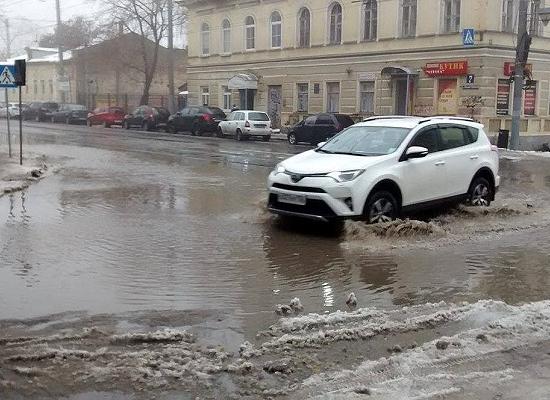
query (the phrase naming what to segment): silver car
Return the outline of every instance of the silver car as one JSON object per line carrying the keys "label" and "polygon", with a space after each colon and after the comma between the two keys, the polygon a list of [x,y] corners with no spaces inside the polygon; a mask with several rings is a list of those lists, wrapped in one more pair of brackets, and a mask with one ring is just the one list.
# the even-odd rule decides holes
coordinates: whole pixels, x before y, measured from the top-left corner
{"label": "silver car", "polygon": [[227,135],[234,136],[235,139],[240,141],[252,137],[261,137],[263,141],[269,141],[271,137],[271,122],[267,113],[261,111],[239,110],[231,113],[226,120],[219,123],[218,130],[218,136],[222,137]]}

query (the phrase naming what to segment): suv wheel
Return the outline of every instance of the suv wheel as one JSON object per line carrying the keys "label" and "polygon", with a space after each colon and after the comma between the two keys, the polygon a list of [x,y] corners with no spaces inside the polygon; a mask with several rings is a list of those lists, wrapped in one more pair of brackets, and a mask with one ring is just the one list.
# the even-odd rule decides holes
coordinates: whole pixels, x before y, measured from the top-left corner
{"label": "suv wheel", "polygon": [[105,122],[104,121],[102,125],[104,129],[105,128],[110,128],[111,126],[109,123]]}
{"label": "suv wheel", "polygon": [[290,133],[288,136],[288,142],[293,145],[296,145],[297,143],[297,141],[295,133]]}
{"label": "suv wheel", "polygon": [[484,178],[480,177],[475,178],[470,187],[468,194],[469,199],[469,203],[473,206],[489,206],[491,202],[492,196],[492,191],[490,183]]}
{"label": "suv wheel", "polygon": [[217,137],[219,138],[223,138],[224,135],[222,130],[221,127],[218,127],[217,130]]}
{"label": "suv wheel", "polygon": [[36,123],[37,122],[40,122],[41,120],[39,115],[37,114],[35,118]]}
{"label": "suv wheel", "polygon": [[241,141],[243,140],[243,136],[241,131],[239,130],[241,129],[237,129],[235,137],[237,141]]}
{"label": "suv wheel", "polygon": [[91,120],[89,118],[87,121],[87,125],[88,127],[92,127],[93,125]]}
{"label": "suv wheel", "polygon": [[398,215],[398,207],[396,199],[390,192],[384,191],[378,191],[371,195],[367,201],[364,213],[368,223],[372,224],[388,222],[395,220]]}
{"label": "suv wheel", "polygon": [[191,131],[191,135],[194,136],[200,135],[200,130],[198,124],[196,122],[192,124]]}

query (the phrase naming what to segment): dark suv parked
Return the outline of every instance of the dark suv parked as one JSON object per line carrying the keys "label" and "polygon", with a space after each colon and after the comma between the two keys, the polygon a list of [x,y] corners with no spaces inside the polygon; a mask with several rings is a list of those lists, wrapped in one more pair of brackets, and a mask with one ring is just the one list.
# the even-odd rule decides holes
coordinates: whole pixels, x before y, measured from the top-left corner
{"label": "dark suv parked", "polygon": [[183,109],[177,113],[171,116],[168,122],[167,130],[173,133],[177,133],[179,131],[189,131],[193,135],[200,135],[206,132],[212,133],[216,132],[219,122],[226,119],[226,115],[221,109],[216,107],[196,106],[191,106]]}
{"label": "dark suv parked", "polygon": [[67,124],[71,124],[75,123],[80,124],[85,124],[87,120],[88,112],[86,106],[77,104],[61,104],[58,110],[52,113],[51,122],[64,122]]}
{"label": "dark suv parked", "polygon": [[29,105],[29,107],[23,110],[22,113],[23,120],[35,120],[38,122],[49,120],[51,119],[53,112],[57,111],[59,107],[58,103],[54,102],[34,102]]}
{"label": "dark suv parked", "polygon": [[293,144],[297,144],[301,142],[306,142],[315,145],[332,137],[344,129],[354,124],[354,121],[348,115],[342,114],[321,113],[316,115],[311,116],[301,121],[292,127],[287,136],[289,143]]}
{"label": "dark suv parked", "polygon": [[128,130],[132,127],[138,127],[148,131],[154,130],[162,127],[166,127],[166,124],[170,115],[169,111],[162,107],[138,106],[132,113],[125,116],[123,122],[123,127]]}

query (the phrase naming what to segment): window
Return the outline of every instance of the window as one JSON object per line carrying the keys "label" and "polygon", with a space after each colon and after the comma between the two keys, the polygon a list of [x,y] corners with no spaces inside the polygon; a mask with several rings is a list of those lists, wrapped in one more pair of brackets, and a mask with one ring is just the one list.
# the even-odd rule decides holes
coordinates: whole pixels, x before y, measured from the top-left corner
{"label": "window", "polygon": [[440,128],[441,150],[445,150],[452,149],[464,146],[470,143],[470,135],[467,129],[459,127],[448,126]]}
{"label": "window", "polygon": [[50,94],[53,94],[54,90],[53,84],[53,80],[50,80],[48,81]]}
{"label": "window", "polygon": [[302,8],[299,12],[298,22],[298,26],[299,36],[298,41],[299,47],[310,47],[310,11],[306,8]]}
{"label": "window", "polygon": [[439,151],[438,146],[438,134],[437,129],[433,128],[421,132],[415,137],[411,143],[410,147],[417,146],[427,148],[429,153],[433,153]]}
{"label": "window", "polygon": [[249,16],[245,18],[245,48],[248,50],[255,49],[255,22],[253,17]]}
{"label": "window", "polygon": [[332,119],[330,115],[324,114],[320,114],[322,115],[318,115],[315,125],[334,125],[334,121]]}
{"label": "window", "polygon": [[503,0],[502,19],[502,31],[512,33],[516,31],[517,27],[516,20],[518,9],[517,4],[519,7],[519,3],[515,0]]}
{"label": "window", "polygon": [[271,14],[270,22],[271,24],[271,48],[282,48],[282,21],[281,16],[279,12],[276,11]]}
{"label": "window", "polygon": [[401,26],[401,37],[412,37],[416,36],[416,29],[417,7],[417,0],[402,0],[401,13],[402,11]]}
{"label": "window", "polygon": [[230,20],[225,19],[222,24],[222,35],[223,53],[230,53],[231,51],[231,25],[229,21]]}
{"label": "window", "polygon": [[460,29],[460,16],[461,0],[443,0],[443,33],[449,33],[458,32]]}
{"label": "window", "polygon": [[317,118],[316,116],[311,116],[307,118],[306,118],[304,122],[304,124],[308,126],[312,126],[316,124],[315,123]]}
{"label": "window", "polygon": [[210,98],[209,88],[207,87],[202,87],[201,89],[202,105],[204,106],[208,106],[209,104],[209,96]]}
{"label": "window", "polygon": [[374,103],[375,85],[374,81],[366,81],[364,82],[360,82],[360,112],[366,114],[370,114],[370,115],[374,114]]}
{"label": "window", "polygon": [[208,24],[207,23],[203,23],[201,27],[201,45],[202,55],[209,55],[210,29]]}
{"label": "window", "polygon": [[231,92],[226,85],[222,87],[223,99],[223,109],[228,110],[230,110],[232,107],[232,96]]}
{"label": "window", "polygon": [[368,0],[364,3],[363,10],[363,40],[368,41],[372,40],[376,40],[377,36],[377,0]]}
{"label": "window", "polygon": [[41,87],[41,93],[44,94],[45,94],[46,90],[45,89],[45,81],[43,80],[40,81]]}
{"label": "window", "polygon": [[530,10],[528,11],[528,15],[530,19],[529,33],[534,36],[540,36],[543,34],[542,25],[540,18],[536,17],[531,17],[538,14],[541,8],[541,0],[530,0]]}
{"label": "window", "polygon": [[340,99],[340,82],[331,82],[327,84],[327,112],[338,112],[340,107],[339,103]]}
{"label": "window", "polygon": [[306,83],[301,83],[297,84],[297,111],[302,112],[308,112],[309,92],[309,85]]}
{"label": "window", "polygon": [[329,9],[330,13],[329,30],[329,44],[340,44],[342,40],[342,8],[339,3],[335,3]]}

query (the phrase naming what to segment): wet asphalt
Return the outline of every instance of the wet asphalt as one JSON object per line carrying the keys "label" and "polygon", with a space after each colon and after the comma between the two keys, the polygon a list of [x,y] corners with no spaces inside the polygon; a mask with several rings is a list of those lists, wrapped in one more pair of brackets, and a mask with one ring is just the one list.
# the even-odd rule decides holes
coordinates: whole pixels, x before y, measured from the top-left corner
{"label": "wet asphalt", "polygon": [[[326,312],[344,309],[347,293],[355,292],[362,305],[392,309],[403,305],[442,301],[472,301],[490,298],[516,303],[546,299],[550,296],[550,279],[547,274],[550,257],[549,228],[544,226],[528,229],[519,218],[517,231],[506,230],[474,240],[463,240],[446,246],[401,248],[394,251],[358,245],[363,240],[332,232],[321,226],[284,226],[264,212],[267,173],[281,160],[309,148],[281,142],[246,141],[111,129],[25,123],[25,151],[46,155],[50,164],[59,166],[59,171],[26,190],[0,197],[0,320],[29,318],[71,311],[107,314],[143,310],[217,310],[234,315],[234,330],[247,337],[275,321],[274,305],[298,296],[308,312]],[[503,181],[501,203],[511,198],[520,201],[534,198],[538,212],[545,215],[550,184],[550,160],[543,159],[517,160],[512,157],[502,159]],[[0,144],[6,140],[2,130]]]}

